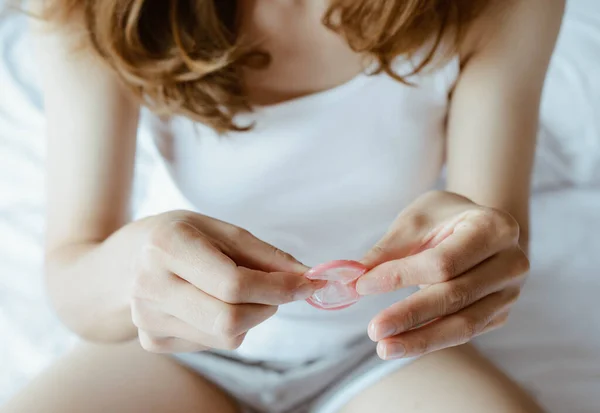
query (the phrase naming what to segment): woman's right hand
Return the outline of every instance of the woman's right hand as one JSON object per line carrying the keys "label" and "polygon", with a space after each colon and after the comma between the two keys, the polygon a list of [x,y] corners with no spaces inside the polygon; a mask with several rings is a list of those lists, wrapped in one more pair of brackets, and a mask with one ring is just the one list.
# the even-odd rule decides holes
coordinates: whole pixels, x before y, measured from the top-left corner
{"label": "woman's right hand", "polygon": [[308,269],[289,255],[258,239],[248,232],[233,225],[192,212],[174,211],[146,219],[146,229],[138,256],[134,258],[134,267],[131,294],[131,310],[133,322],[137,328],[140,342],[143,348],[152,352],[168,353],[201,351],[209,348],[234,349],[240,346],[248,330],[275,314],[278,305],[308,298],[319,285],[306,279],[300,275]]}

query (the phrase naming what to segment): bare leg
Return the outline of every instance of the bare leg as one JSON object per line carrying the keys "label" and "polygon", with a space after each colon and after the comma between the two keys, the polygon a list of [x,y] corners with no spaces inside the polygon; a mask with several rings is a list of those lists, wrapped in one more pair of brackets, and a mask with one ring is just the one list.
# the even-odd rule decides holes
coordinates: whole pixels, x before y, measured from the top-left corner
{"label": "bare leg", "polygon": [[542,409],[535,404],[521,389],[479,354],[469,345],[437,352],[426,356],[392,374],[357,396],[342,409],[341,413],[363,413],[367,412],[390,413],[519,413],[541,413]]}
{"label": "bare leg", "polygon": [[199,376],[182,367],[167,357],[148,353],[141,349],[137,343],[111,346],[86,344],[81,346],[39,377],[4,407],[0,409],[0,413],[107,413],[111,412],[130,413],[234,413],[238,411],[235,402],[219,389]]}

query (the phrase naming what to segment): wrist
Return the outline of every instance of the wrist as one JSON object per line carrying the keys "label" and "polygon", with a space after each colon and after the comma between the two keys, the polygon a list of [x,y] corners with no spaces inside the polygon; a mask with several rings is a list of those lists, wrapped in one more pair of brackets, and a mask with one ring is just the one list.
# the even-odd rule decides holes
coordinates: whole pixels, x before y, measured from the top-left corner
{"label": "wrist", "polygon": [[46,288],[51,302],[59,318],[73,332],[85,340],[96,342],[119,342],[133,339],[137,334],[131,319],[130,299],[133,276],[133,263],[141,248],[145,225],[141,222],[133,222],[121,228],[104,241],[92,243],[88,242],[75,243],[63,246],[50,252],[46,258]]}

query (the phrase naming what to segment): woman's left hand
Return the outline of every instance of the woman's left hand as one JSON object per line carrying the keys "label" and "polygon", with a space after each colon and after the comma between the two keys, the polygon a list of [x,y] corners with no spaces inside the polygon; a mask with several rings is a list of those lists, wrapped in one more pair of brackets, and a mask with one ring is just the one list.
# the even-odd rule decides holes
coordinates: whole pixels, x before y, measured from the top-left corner
{"label": "woman's left hand", "polygon": [[511,306],[515,303],[529,268],[528,258],[519,245],[519,225],[510,214],[478,205],[463,197],[452,193],[435,191],[425,194],[400,214],[390,230],[362,261],[371,270],[357,281],[357,291],[362,295],[388,292],[406,287],[420,285],[420,290],[378,314],[370,323],[368,332],[371,339],[378,342],[378,354],[384,359],[418,356],[441,349],[466,343],[476,336],[496,328],[504,324]]}

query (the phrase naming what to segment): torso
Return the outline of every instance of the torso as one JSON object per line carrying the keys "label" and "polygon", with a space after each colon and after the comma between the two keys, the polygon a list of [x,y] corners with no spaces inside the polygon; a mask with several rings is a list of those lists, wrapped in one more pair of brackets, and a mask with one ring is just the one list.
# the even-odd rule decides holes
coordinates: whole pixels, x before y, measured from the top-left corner
{"label": "torso", "polygon": [[[272,55],[272,65],[263,71],[249,71],[244,74],[252,101],[258,105],[254,113],[239,116],[240,123],[255,122],[255,127],[249,131],[219,136],[209,128],[179,117],[163,124],[154,118],[152,131],[165,168],[157,171],[143,214],[183,208],[197,211],[248,229],[257,236],[294,255],[309,266],[333,259],[358,259],[382,236],[398,213],[420,194],[436,186],[443,164],[445,125],[450,92],[459,74],[459,57],[455,58],[434,73],[413,78],[417,87],[406,86],[384,74],[369,76],[363,74],[363,59],[319,23],[322,10],[301,9],[302,2],[249,2],[245,4],[254,18],[244,27],[255,38],[266,37],[264,46]],[[362,336],[370,317],[410,292],[401,291],[388,296],[365,299],[348,309],[330,313],[317,310],[302,302],[282,306],[276,316],[251,331],[237,354],[253,359],[268,360],[274,358],[302,362],[345,346]],[[393,66],[401,72],[406,71],[410,63],[400,57]],[[299,7],[297,14],[286,19],[284,7]]]}

